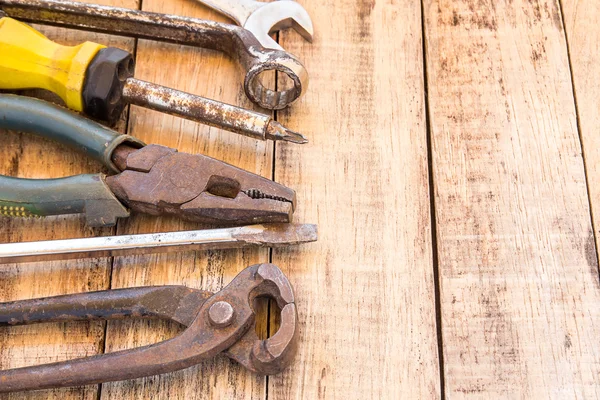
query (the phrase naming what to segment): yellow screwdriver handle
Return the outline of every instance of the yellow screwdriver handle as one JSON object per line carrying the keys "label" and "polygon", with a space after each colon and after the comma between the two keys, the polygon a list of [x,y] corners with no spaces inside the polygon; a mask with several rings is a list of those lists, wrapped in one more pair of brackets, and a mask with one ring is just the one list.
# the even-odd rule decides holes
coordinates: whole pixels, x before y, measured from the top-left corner
{"label": "yellow screwdriver handle", "polygon": [[10,18],[6,17],[0,19],[0,89],[45,89],[53,92],[60,96],[68,107],[79,112],[83,111],[83,101],[82,94],[86,71],[96,54],[106,46],[90,42],[86,42],[77,46],[64,46],[54,43],[30,26]]}

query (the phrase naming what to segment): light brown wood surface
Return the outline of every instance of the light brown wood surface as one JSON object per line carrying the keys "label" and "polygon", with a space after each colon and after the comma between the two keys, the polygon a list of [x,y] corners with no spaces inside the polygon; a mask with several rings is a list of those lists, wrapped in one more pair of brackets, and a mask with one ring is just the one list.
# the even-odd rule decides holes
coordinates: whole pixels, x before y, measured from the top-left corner
{"label": "light brown wood surface", "polygon": [[600,179],[600,77],[600,30],[597,26],[600,18],[600,3],[592,0],[562,0],[566,35],[568,40],[573,86],[575,96],[580,134],[585,162],[588,190],[594,225],[594,236],[596,240],[596,248],[598,248],[598,228],[600,224],[600,187],[598,183]]}
{"label": "light brown wood surface", "polygon": [[[242,88],[243,74],[236,63],[222,53],[149,41],[139,41],[136,55],[136,78],[141,79],[253,109],[253,104],[246,98]],[[112,279],[112,288],[168,284],[179,284],[217,292],[246,266],[269,261],[268,250],[240,250],[192,252],[168,255],[115,258]],[[184,152],[205,154],[267,177],[271,177],[272,165],[272,143],[261,142],[160,113],[134,107],[131,111],[128,133],[148,143],[162,144]],[[265,398],[265,378],[251,373],[225,357],[220,357],[184,371],[162,376],[103,385],[101,399],[146,398],[160,399]],[[182,329],[174,324],[143,321],[118,321],[109,323],[106,339],[108,352],[152,343],[172,337]],[[197,224],[186,223],[173,219],[136,216],[119,224],[118,234],[155,231],[165,231],[198,228]],[[196,2],[180,0],[174,1],[144,0],[143,10],[221,20],[226,20]]]}
{"label": "light brown wood surface", "polygon": [[[0,266],[0,301],[131,286],[180,284],[217,292],[247,265],[271,260],[282,268],[295,287],[301,325],[299,353],[289,370],[268,378],[255,375],[222,356],[177,373],[102,385],[1,396],[7,399],[83,398],[88,399],[275,399],[598,398],[600,379],[600,282],[592,211],[599,206],[597,134],[600,86],[597,82],[600,5],[591,0],[410,0],[328,1],[302,0],[316,27],[314,43],[308,43],[292,30],[279,34],[280,44],[303,61],[312,78],[306,95],[292,107],[274,114],[279,121],[311,139],[308,145],[262,142],[133,106],[118,128],[145,141],[174,147],[185,152],[206,154],[281,182],[297,190],[296,222],[319,223],[319,242],[291,249],[210,251],[91,260]],[[131,348],[173,337],[182,327],[161,321],[117,321],[104,323],[47,324],[0,329],[0,368],[5,369]],[[236,62],[217,52],[43,27],[43,31],[61,43],[77,43],[90,38],[134,51],[137,62],[135,77],[257,110],[241,90],[243,75]],[[31,136],[2,131],[0,173],[24,177],[54,177],[101,170],[101,166],[59,146]],[[1,219],[0,242],[187,229],[199,226],[171,219],[134,215],[111,230],[90,230],[78,216],[29,221]],[[104,0],[104,4],[228,21],[193,0]],[[266,305],[259,316],[259,330],[266,334]]]}
{"label": "light brown wood surface", "polygon": [[597,398],[600,367],[600,350],[597,340],[600,333],[598,266],[589,210],[583,159],[578,135],[566,44],[558,3],[552,0],[528,1],[446,1],[425,1],[428,92],[431,128],[438,256],[440,276],[445,388],[447,397],[502,398]]}
{"label": "light brown wood surface", "polygon": [[319,398],[364,399],[437,398],[440,392],[436,335],[423,74],[420,4],[410,0],[390,2],[305,2],[317,28],[317,35],[313,44],[304,43],[291,33],[282,34],[281,44],[292,53],[300,54],[311,74],[311,88],[299,104],[279,114],[281,121],[310,135],[311,143],[302,147],[278,145],[276,155],[276,180],[295,188],[300,198],[297,219],[319,222],[320,240],[316,245],[293,252],[274,252],[273,262],[282,266],[293,278],[300,305],[300,317],[304,324],[301,331],[301,351],[291,369],[283,374],[269,379],[269,396],[278,399],[308,399]]}

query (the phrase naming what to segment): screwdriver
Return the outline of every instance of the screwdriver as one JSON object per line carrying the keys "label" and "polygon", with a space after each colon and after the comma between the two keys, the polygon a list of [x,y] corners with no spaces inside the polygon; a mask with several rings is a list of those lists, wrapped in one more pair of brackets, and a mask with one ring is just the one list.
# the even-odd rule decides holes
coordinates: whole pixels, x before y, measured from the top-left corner
{"label": "screwdriver", "polygon": [[54,43],[30,26],[6,16],[0,10],[0,89],[12,90],[27,89],[46,89],[58,95],[70,109],[84,113],[93,118],[115,124],[127,104],[132,104],[217,127],[260,140],[283,140],[300,144],[309,142],[304,136],[285,127],[267,115],[134,78],[134,61],[130,53],[120,49],[87,41],[77,46],[64,46]]}

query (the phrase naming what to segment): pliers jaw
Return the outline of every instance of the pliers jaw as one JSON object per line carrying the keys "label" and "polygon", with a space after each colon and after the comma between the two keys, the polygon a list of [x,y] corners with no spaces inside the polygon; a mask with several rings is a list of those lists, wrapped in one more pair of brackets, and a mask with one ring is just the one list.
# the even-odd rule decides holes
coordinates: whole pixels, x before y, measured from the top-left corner
{"label": "pliers jaw", "polygon": [[189,220],[211,224],[227,225],[278,222],[291,222],[296,200],[293,190],[260,176],[205,156],[180,153],[173,149],[157,145],[149,145],[139,150],[134,149],[124,155],[118,156],[123,170],[120,174],[107,178],[107,183],[116,196],[133,210],[155,215],[170,214]]}

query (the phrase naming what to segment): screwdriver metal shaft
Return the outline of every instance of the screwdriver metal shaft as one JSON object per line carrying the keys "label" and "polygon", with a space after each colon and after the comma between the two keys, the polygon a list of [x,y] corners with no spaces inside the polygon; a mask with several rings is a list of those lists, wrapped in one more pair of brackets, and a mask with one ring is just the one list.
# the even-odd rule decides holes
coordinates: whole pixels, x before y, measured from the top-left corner
{"label": "screwdriver metal shaft", "polygon": [[217,127],[260,140],[283,140],[299,144],[307,143],[309,141],[302,135],[288,129],[267,115],[250,110],[217,101],[134,78],[128,78],[123,89],[123,100],[127,103],[196,121],[211,126]]}
{"label": "screwdriver metal shaft", "polygon": [[7,263],[12,263],[104,257],[212,249],[222,249],[252,247],[281,247],[317,241],[317,226],[310,224],[269,224],[267,225],[254,225],[232,228],[145,234],[59,240],[0,244],[0,264]]}

